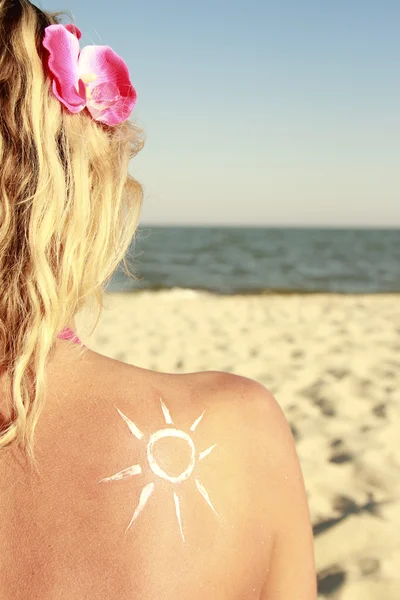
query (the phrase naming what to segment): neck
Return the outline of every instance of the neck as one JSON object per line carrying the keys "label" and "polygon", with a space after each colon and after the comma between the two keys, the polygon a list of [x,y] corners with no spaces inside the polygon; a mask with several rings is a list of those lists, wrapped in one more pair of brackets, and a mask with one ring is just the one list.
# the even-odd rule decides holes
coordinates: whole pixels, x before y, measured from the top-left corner
{"label": "neck", "polygon": [[76,328],[75,317],[74,317],[67,323],[66,327],[70,328],[71,329],[76,333]]}

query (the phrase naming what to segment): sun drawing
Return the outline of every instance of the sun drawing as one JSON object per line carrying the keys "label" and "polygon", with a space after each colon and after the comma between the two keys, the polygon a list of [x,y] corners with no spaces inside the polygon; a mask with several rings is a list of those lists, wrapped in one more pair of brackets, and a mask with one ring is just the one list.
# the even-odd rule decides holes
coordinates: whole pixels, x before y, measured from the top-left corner
{"label": "sun drawing", "polygon": [[[196,463],[196,459],[200,461],[210,454],[217,444],[211,446],[197,455],[194,443],[189,434],[173,427],[169,427],[161,429],[150,435],[147,446],[147,457],[150,468],[154,474],[173,483],[181,483],[188,479],[194,470]],[[159,465],[156,461],[153,455],[153,448],[156,442],[165,437],[179,438],[184,440],[188,443],[191,453],[190,461],[188,467],[181,473],[177,476],[172,476],[166,473]],[[153,492],[155,488],[155,484],[152,481],[142,488],[138,504],[129,524],[125,532],[125,534],[142,511]],[[120,471],[112,476],[101,479],[98,483],[121,480],[142,473],[142,468],[139,464],[135,464]],[[127,424],[132,434],[139,440],[144,438],[144,435],[136,425],[116,407],[120,415]],[[175,509],[181,535],[184,542],[185,540],[182,527],[181,513],[179,497],[174,490],[173,494]],[[218,514],[212,504],[207,491],[197,477],[195,481],[197,488],[200,493],[219,519]],[[168,409],[160,397],[161,406],[165,421],[167,425],[174,425]],[[190,431],[194,432],[204,415],[205,411],[198,417],[190,427]]]}

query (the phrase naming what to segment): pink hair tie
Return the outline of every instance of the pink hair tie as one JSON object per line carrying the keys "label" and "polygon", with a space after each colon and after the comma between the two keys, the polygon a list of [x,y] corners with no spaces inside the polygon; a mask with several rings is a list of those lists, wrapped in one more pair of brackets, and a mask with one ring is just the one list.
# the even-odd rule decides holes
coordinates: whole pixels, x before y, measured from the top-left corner
{"label": "pink hair tie", "polygon": [[95,120],[111,126],[117,125],[128,119],[136,103],[137,93],[131,83],[128,67],[121,57],[116,54],[109,46],[101,46],[97,45],[87,46],[80,50],[79,40],[82,34],[78,27],[72,24],[65,25],[58,24],[45,27],[45,33],[42,44],[48,52],[46,64],[49,76],[52,81],[52,92],[64,106],[72,113],[79,113],[86,107]]}

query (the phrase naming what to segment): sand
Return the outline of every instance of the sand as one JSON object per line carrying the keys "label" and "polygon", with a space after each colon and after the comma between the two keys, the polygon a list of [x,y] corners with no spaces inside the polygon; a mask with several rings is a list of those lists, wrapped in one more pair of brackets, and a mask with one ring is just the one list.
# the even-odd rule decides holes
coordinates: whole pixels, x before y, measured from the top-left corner
{"label": "sand", "polygon": [[319,586],[319,598],[338,600],[400,600],[400,295],[265,295],[219,296],[208,293],[177,289],[168,291],[140,291],[133,293],[106,293],[104,310],[95,333],[89,338],[87,334],[94,318],[86,311],[76,317],[78,335],[91,349],[116,359],[150,369],[174,373],[213,370],[227,371],[255,379],[265,385],[275,396],[291,425],[304,475],[315,536],[315,552]]}

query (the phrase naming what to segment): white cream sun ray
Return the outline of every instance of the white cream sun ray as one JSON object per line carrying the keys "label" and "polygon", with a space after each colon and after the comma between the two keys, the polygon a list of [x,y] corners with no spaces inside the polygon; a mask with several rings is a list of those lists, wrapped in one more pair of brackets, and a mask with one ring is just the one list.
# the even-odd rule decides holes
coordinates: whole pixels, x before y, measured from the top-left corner
{"label": "white cream sun ray", "polygon": [[185,542],[185,540],[182,527],[181,517],[180,506],[180,502],[176,492],[174,492],[174,496],[175,508],[179,526],[181,535],[183,542]]}
{"label": "white cream sun ray", "polygon": [[195,481],[197,487],[199,491],[218,518],[219,520],[219,516],[212,504],[207,491],[205,488],[197,478]]}
{"label": "white cream sun ray", "polygon": [[115,406],[116,407],[118,412],[127,424],[130,430],[134,436],[138,439],[143,439],[144,435],[136,425],[135,423],[134,423]]}
{"label": "white cream sun ray", "polygon": [[203,417],[205,413],[205,409],[202,414],[197,418],[191,426],[190,429],[191,431],[195,431],[196,428],[198,424],[199,424]]}
{"label": "white cream sun ray", "polygon": [[139,502],[137,506],[130,522],[125,532],[126,533],[132,524],[136,519],[139,515],[145,506],[149,498],[154,491],[155,485],[152,481],[145,486],[143,488],[141,492]]}
{"label": "white cream sun ray", "polygon": [[218,445],[216,444],[213,445],[207,449],[201,452],[200,452],[199,456],[199,460],[203,460],[206,456],[210,454],[213,449]]}
{"label": "white cream sun ray", "polygon": [[163,413],[165,420],[166,423],[169,424],[174,424],[169,411],[165,404],[163,402],[161,398],[159,398],[160,400]]}
{"label": "white cream sun ray", "polygon": [[111,476],[101,479],[99,483],[104,482],[110,481],[121,480],[142,473],[142,469],[140,465],[133,465]]}

